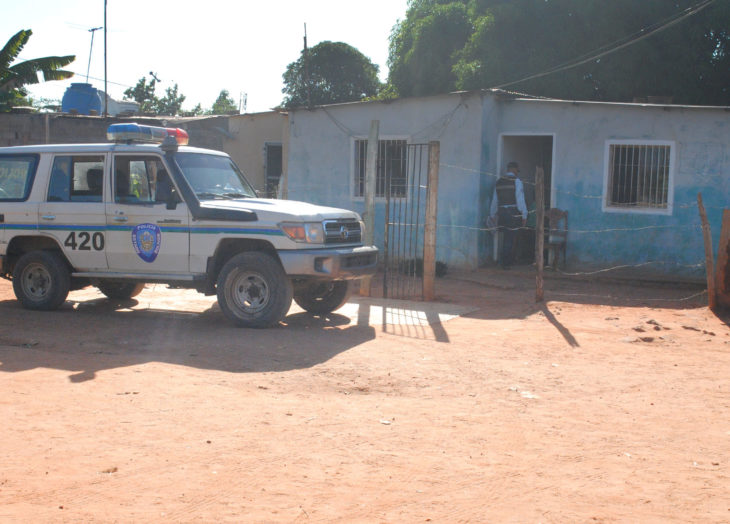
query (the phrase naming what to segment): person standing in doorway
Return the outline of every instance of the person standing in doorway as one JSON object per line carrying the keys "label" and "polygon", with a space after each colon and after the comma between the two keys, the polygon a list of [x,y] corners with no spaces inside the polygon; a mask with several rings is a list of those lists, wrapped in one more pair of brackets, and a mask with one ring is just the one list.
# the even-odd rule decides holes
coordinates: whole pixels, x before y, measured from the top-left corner
{"label": "person standing in doorway", "polygon": [[507,269],[514,263],[514,240],[518,229],[526,224],[528,212],[525,201],[523,184],[519,177],[519,166],[517,162],[508,162],[506,173],[497,180],[490,208],[490,216],[495,219],[499,229],[503,234],[501,249],[499,255],[499,262],[503,269]]}

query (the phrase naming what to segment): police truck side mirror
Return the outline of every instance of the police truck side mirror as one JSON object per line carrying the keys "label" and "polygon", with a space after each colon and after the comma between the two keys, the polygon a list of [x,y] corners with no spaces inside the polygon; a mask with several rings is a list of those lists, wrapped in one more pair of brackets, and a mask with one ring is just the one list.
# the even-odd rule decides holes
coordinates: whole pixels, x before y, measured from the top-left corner
{"label": "police truck side mirror", "polygon": [[166,210],[175,210],[180,200],[175,189],[172,189],[167,197],[166,202]]}

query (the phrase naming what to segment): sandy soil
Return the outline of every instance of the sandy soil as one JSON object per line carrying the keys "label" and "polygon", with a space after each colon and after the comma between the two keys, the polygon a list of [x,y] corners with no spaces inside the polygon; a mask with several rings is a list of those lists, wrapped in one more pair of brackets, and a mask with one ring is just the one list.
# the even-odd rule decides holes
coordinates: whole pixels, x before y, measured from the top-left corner
{"label": "sandy soil", "polygon": [[111,303],[91,288],[73,293],[61,311],[46,313],[23,311],[13,297],[10,282],[0,281],[0,437],[0,521],[7,522],[726,522],[730,521],[730,332],[726,320],[709,311],[697,289],[550,280],[542,304],[535,304],[532,278],[518,272],[483,271],[438,280],[438,305],[360,299],[327,318],[315,318],[293,308],[283,325],[271,330],[241,330],[228,325],[211,297],[150,286],[134,301]]}

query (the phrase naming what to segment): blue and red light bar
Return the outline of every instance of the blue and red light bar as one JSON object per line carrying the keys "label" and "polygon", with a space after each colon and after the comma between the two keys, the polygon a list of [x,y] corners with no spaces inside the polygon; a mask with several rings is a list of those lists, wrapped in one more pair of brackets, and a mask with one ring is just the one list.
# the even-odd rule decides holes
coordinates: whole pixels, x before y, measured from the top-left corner
{"label": "blue and red light bar", "polygon": [[121,123],[110,125],[107,130],[107,139],[116,142],[136,142],[161,143],[169,136],[174,137],[178,145],[187,145],[189,140],[189,135],[185,130],[178,128],[168,128],[136,124],[137,123]]}

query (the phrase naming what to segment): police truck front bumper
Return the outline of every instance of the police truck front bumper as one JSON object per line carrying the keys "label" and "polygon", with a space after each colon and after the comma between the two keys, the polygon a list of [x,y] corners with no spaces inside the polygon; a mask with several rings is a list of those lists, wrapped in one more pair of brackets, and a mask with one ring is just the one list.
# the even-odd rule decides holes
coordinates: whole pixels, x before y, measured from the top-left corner
{"label": "police truck front bumper", "polygon": [[315,276],[329,279],[348,280],[364,278],[375,274],[377,268],[378,248],[374,246],[364,246],[356,248],[324,249],[292,250],[278,251],[279,256],[285,271],[290,276]]}

